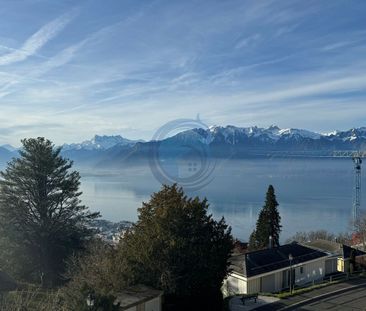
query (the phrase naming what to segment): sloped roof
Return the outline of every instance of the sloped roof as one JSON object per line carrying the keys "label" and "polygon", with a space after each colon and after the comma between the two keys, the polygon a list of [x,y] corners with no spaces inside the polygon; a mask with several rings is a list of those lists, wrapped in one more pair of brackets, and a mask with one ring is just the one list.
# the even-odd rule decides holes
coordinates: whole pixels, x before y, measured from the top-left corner
{"label": "sloped roof", "polygon": [[318,239],[313,241],[306,243],[306,247],[307,246],[314,248],[318,250],[327,252],[333,255],[341,256],[344,259],[349,259],[351,254],[351,251],[354,250],[355,257],[356,256],[365,255],[366,253],[362,251],[343,244],[332,241],[325,240],[321,239]]}
{"label": "sloped roof", "polygon": [[303,263],[319,258],[328,256],[328,254],[324,252],[313,249],[297,243],[290,243],[278,247],[251,252],[231,258],[231,268],[235,271],[247,277],[250,277],[273,271],[291,266],[290,265],[289,255],[291,254],[293,258],[292,261],[292,265]]}
{"label": "sloped roof", "polygon": [[354,256],[361,256],[366,254],[366,253],[362,251],[351,247],[346,245],[342,245],[343,247],[343,258],[346,259],[350,258],[352,250],[353,252],[354,250]]}
{"label": "sloped roof", "polygon": [[305,243],[305,245],[310,247],[315,248],[322,251],[328,252],[334,255],[342,255],[342,244],[332,241],[325,240],[321,239],[319,239]]}
{"label": "sloped roof", "polygon": [[129,288],[117,294],[116,303],[120,303],[120,310],[126,310],[162,295],[163,293],[162,291],[151,288],[144,285],[136,285]]}
{"label": "sloped roof", "polygon": [[5,291],[11,291],[16,289],[18,285],[17,284],[9,275],[4,272],[0,271],[0,292]]}

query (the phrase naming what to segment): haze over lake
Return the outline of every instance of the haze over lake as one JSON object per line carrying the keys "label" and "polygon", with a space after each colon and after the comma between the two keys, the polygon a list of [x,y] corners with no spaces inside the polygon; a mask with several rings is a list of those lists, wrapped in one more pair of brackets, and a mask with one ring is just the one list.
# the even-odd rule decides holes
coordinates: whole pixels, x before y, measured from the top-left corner
{"label": "haze over lake", "polygon": [[[210,204],[210,210],[216,219],[223,216],[232,227],[234,236],[247,242],[250,233],[254,229],[259,211],[263,205],[266,191],[269,184],[273,185],[276,191],[283,228],[281,239],[283,241],[298,231],[306,231],[320,229],[324,229],[334,233],[349,231],[349,222],[351,218],[354,175],[352,159],[326,158],[272,158],[270,159],[219,160],[211,176],[213,180],[206,186],[196,191],[188,192],[191,196],[207,197]],[[147,164],[142,164],[129,167],[119,167],[109,171],[82,171],[82,180],[83,202],[94,211],[100,211],[103,218],[114,221],[125,220],[135,221],[137,217],[137,209],[141,206],[141,202],[149,199],[150,194],[160,189],[161,184],[156,180]],[[366,180],[364,175],[362,181],[364,185]]]}

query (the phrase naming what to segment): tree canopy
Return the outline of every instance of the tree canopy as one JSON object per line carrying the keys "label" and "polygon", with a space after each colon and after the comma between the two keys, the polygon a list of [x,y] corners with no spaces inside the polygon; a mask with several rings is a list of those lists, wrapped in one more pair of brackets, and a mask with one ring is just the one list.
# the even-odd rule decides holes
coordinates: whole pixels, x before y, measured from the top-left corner
{"label": "tree canopy", "polygon": [[1,244],[0,259],[3,266],[19,276],[28,279],[39,280],[45,285],[50,285],[59,280],[64,268],[64,261],[70,254],[83,248],[84,243],[89,239],[92,233],[88,226],[92,220],[98,217],[98,213],[90,213],[87,207],[81,204],[79,187],[80,183],[80,176],[78,172],[71,170],[73,163],[59,155],[62,148],[55,148],[51,141],[44,138],[22,140],[23,148],[19,151],[20,156],[9,163],[5,171],[0,173],[0,228]]}
{"label": "tree canopy", "polygon": [[197,197],[189,199],[177,185],[172,186],[165,186],[158,192],[153,194],[149,202],[143,204],[139,211],[138,221],[131,231],[127,233],[120,243],[117,258],[117,264],[124,262],[125,271],[122,278],[133,284],[143,283],[163,290],[168,300],[171,296],[183,303],[186,297],[204,297],[211,296],[211,304],[218,295],[224,278],[228,272],[228,262],[233,246],[233,240],[230,229],[223,218],[216,222],[208,212],[208,204],[206,199],[201,200]]}
{"label": "tree canopy", "polygon": [[276,198],[274,187],[271,185],[269,185],[266,195],[265,203],[259,214],[259,216],[256,225],[256,229],[252,233],[249,240],[249,248],[253,250],[267,248],[270,243],[270,239],[272,239],[271,243],[273,247],[279,246],[279,240],[281,229],[281,218],[277,207],[279,205]]}
{"label": "tree canopy", "polygon": [[338,233],[337,235],[332,233],[325,230],[313,230],[315,231],[301,232],[302,231],[297,232],[292,236],[286,240],[286,243],[290,243],[294,241],[301,243],[311,242],[312,241],[319,240],[324,240],[331,241],[344,244],[347,245],[351,245],[352,243],[352,234],[350,233]]}

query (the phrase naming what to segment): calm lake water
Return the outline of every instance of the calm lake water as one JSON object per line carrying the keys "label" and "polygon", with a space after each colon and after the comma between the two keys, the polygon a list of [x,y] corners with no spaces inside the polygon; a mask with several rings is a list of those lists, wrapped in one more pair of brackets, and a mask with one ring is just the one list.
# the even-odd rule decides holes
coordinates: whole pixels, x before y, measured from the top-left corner
{"label": "calm lake water", "polygon": [[[283,228],[281,239],[283,241],[298,231],[304,231],[324,229],[335,233],[349,231],[352,206],[353,183],[354,179],[352,159],[274,159],[236,160],[218,160],[216,167],[212,174],[213,179],[208,185],[196,191],[190,191],[189,195],[197,195],[201,197],[205,197],[209,200],[211,213],[217,218],[224,216],[232,228],[234,236],[246,241],[255,226],[258,213],[263,204],[268,184],[275,186]],[[141,202],[149,199],[150,194],[160,189],[160,183],[155,179],[147,164],[127,168],[121,167],[111,171],[82,171],[82,180],[83,202],[94,211],[100,211],[103,218],[114,221],[125,220],[135,221],[137,217],[137,208],[141,207]],[[366,186],[365,175],[362,182]]]}

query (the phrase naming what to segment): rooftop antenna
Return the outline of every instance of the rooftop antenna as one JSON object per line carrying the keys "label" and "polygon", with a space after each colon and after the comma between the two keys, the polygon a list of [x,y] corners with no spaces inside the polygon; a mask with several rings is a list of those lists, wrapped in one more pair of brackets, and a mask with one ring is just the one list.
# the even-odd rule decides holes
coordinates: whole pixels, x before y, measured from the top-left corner
{"label": "rooftop antenna", "polygon": [[271,249],[273,248],[273,239],[271,234],[269,237],[269,243],[268,248]]}

